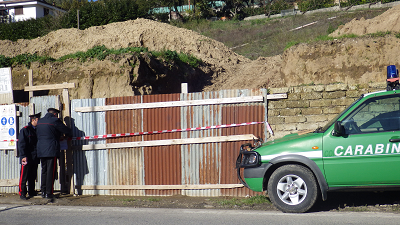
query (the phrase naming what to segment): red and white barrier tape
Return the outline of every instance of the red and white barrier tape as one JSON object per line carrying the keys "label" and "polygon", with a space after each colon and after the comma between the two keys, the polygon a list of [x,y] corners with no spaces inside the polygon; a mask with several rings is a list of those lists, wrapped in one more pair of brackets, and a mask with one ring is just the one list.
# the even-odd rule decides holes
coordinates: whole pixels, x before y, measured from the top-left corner
{"label": "red and white barrier tape", "polygon": [[79,137],[75,137],[71,139],[74,140],[86,140],[99,139],[103,139],[115,137],[123,137],[134,136],[152,134],[168,133],[177,132],[194,131],[212,129],[235,127],[248,125],[252,125],[266,123],[268,122],[247,122],[249,123],[232,124],[220,125],[191,128],[181,129],[164,130],[158,131],[145,132],[125,133],[115,134],[99,135],[91,136]]}
{"label": "red and white barrier tape", "polygon": [[[194,131],[212,129],[224,128],[251,125],[266,123],[267,129],[270,133],[273,136],[273,132],[268,122],[249,122],[247,123],[233,124],[229,124],[212,126],[198,127],[194,128],[178,129],[166,130],[156,131],[146,132],[124,133],[116,134],[96,135],[92,136],[76,137],[71,138],[68,140],[84,140],[103,139],[117,137],[125,137],[142,135],[153,134],[168,133],[177,132]],[[19,141],[17,140],[0,140],[1,141],[10,141],[8,142]]]}

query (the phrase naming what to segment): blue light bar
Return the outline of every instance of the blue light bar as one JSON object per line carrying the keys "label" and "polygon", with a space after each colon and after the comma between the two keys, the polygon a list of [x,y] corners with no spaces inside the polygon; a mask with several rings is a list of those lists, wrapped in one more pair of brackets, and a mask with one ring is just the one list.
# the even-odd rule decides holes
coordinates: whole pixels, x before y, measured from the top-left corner
{"label": "blue light bar", "polygon": [[387,79],[391,79],[400,77],[398,75],[398,70],[397,70],[395,65],[391,65],[387,66]]}

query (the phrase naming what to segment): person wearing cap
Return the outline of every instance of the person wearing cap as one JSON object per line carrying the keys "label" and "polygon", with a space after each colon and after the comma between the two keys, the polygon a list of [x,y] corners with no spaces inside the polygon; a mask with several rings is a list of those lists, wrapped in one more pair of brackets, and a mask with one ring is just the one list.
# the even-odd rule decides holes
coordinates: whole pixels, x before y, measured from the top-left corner
{"label": "person wearing cap", "polygon": [[60,111],[54,108],[49,108],[47,114],[42,118],[38,121],[37,128],[37,133],[38,143],[37,141],[38,157],[40,158],[42,171],[41,176],[41,190],[43,198],[53,199],[53,193],[55,174],[56,172],[57,160],[60,156],[60,139],[63,134],[65,134],[65,136],[72,137],[72,130],[65,125],[58,117]]}
{"label": "person wearing cap", "polygon": [[[20,159],[21,167],[21,171],[19,183],[19,194],[21,199],[26,200],[36,195],[35,186],[35,182],[37,175],[37,170],[39,162],[37,155],[37,147],[36,149],[37,140],[36,129],[37,123],[42,113],[38,113],[33,115],[29,115],[30,121],[27,126],[23,127],[20,131],[18,137],[18,143],[17,145]],[[28,193],[27,190],[27,181],[28,183]],[[28,197],[25,195],[28,194]]]}

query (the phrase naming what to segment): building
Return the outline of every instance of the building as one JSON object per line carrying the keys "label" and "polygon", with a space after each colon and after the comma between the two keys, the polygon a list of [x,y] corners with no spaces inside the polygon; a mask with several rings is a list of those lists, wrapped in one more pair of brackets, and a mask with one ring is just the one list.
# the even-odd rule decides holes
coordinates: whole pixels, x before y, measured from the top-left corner
{"label": "building", "polygon": [[31,19],[35,19],[43,17],[47,15],[56,15],[62,12],[66,12],[66,11],[54,5],[48,3],[43,0],[0,0],[0,14],[1,22],[14,22],[26,20]]}

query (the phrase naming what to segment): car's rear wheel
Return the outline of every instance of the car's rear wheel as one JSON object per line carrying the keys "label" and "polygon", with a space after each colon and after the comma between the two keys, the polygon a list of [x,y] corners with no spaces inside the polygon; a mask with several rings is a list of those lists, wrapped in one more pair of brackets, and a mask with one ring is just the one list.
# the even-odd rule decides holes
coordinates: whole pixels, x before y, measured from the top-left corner
{"label": "car's rear wheel", "polygon": [[299,165],[284,165],[273,172],[269,180],[267,189],[269,198],[274,205],[280,210],[284,212],[297,213],[305,212],[313,206],[317,199],[318,191],[317,183],[313,174],[309,169],[303,166]]}

